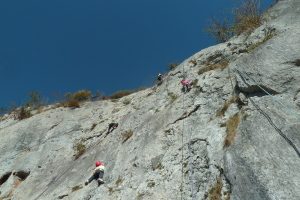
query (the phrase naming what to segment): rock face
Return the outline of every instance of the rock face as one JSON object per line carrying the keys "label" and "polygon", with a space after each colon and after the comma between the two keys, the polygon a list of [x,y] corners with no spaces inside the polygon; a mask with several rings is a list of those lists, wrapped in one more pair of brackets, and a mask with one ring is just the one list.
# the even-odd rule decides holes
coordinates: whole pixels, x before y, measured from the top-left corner
{"label": "rock face", "polygon": [[[300,200],[300,194],[300,68],[299,64],[300,54],[300,0],[286,0],[279,2],[266,13],[266,22],[249,36],[241,36],[233,38],[228,42],[205,49],[189,58],[165,76],[162,84],[113,101],[106,100],[83,103],[80,108],[74,109],[53,107],[22,121],[15,121],[11,115],[4,116],[0,123],[0,199],[78,199],[83,200],[103,199],[107,200],[156,199],[164,200],[177,199],[238,199],[245,200],[274,199]],[[98,187],[95,181],[84,187],[84,181],[91,175],[95,159],[105,162],[105,184]],[[183,77],[193,80],[193,86],[190,92],[184,94],[178,84]],[[76,143],[87,149],[75,161],[74,150]],[[106,136],[107,127],[110,122],[119,122],[119,127]]]}

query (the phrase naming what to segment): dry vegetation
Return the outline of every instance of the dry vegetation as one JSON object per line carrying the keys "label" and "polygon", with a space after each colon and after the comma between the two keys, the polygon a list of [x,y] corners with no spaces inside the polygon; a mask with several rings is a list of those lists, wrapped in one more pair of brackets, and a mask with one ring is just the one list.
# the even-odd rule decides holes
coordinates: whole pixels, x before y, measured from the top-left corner
{"label": "dry vegetation", "polygon": [[228,60],[224,58],[225,59],[223,59],[217,63],[209,63],[205,65],[205,66],[200,69],[199,68],[198,74],[200,75],[206,72],[217,69],[221,69],[221,70],[225,68],[229,65],[229,61]]}
{"label": "dry vegetation", "polygon": [[125,99],[123,102],[124,105],[129,105],[131,103],[131,99]]}
{"label": "dry vegetation", "polygon": [[131,130],[127,130],[129,131],[124,131],[126,132],[122,133],[122,143],[124,143],[129,139],[132,137],[133,133],[133,131]]}
{"label": "dry vegetation", "polygon": [[69,99],[71,100],[67,100],[67,101],[62,103],[63,107],[75,108],[79,108],[80,106],[80,105],[79,101],[74,99]]}
{"label": "dry vegetation", "polygon": [[74,93],[67,93],[65,96],[66,100],[60,104],[64,107],[75,108],[79,108],[80,106],[80,102],[86,101],[90,100],[91,96],[91,92],[87,90],[81,90]]}
{"label": "dry vegetation", "polygon": [[96,123],[93,123],[90,129],[90,131],[93,131],[97,125]]}
{"label": "dry vegetation", "polygon": [[171,71],[175,69],[179,64],[177,63],[172,63],[168,65],[168,69]]}
{"label": "dry vegetation", "polygon": [[300,66],[300,59],[296,59],[293,63],[294,64],[297,66]]}
{"label": "dry vegetation", "polygon": [[275,36],[275,31],[274,31],[275,29],[268,27],[264,30],[264,34],[265,34],[262,40],[256,43],[250,45],[247,49],[248,52],[250,52],[257,48],[258,47],[262,44],[269,40]]}
{"label": "dry vegetation", "polygon": [[32,116],[30,110],[24,107],[20,107],[22,108],[16,112],[15,119],[20,120],[22,120],[28,118]]}
{"label": "dry vegetation", "polygon": [[176,101],[175,100],[179,97],[177,95],[172,92],[168,92],[168,96],[171,104],[172,103]]}
{"label": "dry vegetation", "polygon": [[86,147],[83,142],[84,141],[80,141],[78,142],[75,144],[74,144],[73,148],[75,152],[74,156],[76,161],[76,159],[77,159],[86,152]]}
{"label": "dry vegetation", "polygon": [[120,176],[119,176],[115,183],[118,188],[123,182],[124,181],[122,177]]}
{"label": "dry vegetation", "polygon": [[229,119],[226,124],[226,134],[227,134],[224,141],[224,148],[229,147],[234,141],[236,134],[237,129],[240,122],[240,118],[239,114],[236,114],[230,118]]}
{"label": "dry vegetation", "polygon": [[224,21],[215,19],[213,19],[210,25],[207,30],[208,33],[219,42],[223,42],[227,41],[234,35],[239,35],[243,33],[251,33],[251,32],[262,24],[262,16],[259,8],[260,6],[260,0],[243,0],[243,2],[240,7],[236,8],[233,13],[233,17],[234,19],[232,23],[230,23],[225,19]]}
{"label": "dry vegetation", "polygon": [[239,97],[237,96],[232,96],[226,101],[225,102],[222,108],[218,110],[216,116],[219,117],[223,117],[225,113],[231,104],[235,103],[239,103],[241,101]]}
{"label": "dry vegetation", "polygon": [[84,187],[80,185],[76,185],[78,186],[74,186],[72,189],[72,192],[78,191],[79,190],[83,188]]}
{"label": "dry vegetation", "polygon": [[65,98],[68,100],[76,100],[80,102],[83,101],[89,100],[91,97],[91,92],[88,90],[80,90],[78,91],[73,93],[69,93],[65,94]]}
{"label": "dry vegetation", "polygon": [[210,190],[208,195],[208,199],[211,200],[219,200],[223,199],[221,198],[222,196],[222,192],[221,194],[223,185],[221,178],[218,178],[216,183],[215,184]]}
{"label": "dry vegetation", "polygon": [[228,41],[234,34],[232,30],[232,28],[230,28],[230,24],[227,20],[223,21],[220,21],[214,18],[212,20],[211,18],[210,26],[208,27],[206,31],[218,42],[220,43]]}
{"label": "dry vegetation", "polygon": [[114,99],[112,100],[116,99],[119,99],[125,96],[127,96],[137,91],[135,90],[120,90],[122,91],[118,91],[113,94],[108,98],[110,99]]}
{"label": "dry vegetation", "polygon": [[233,28],[236,35],[239,35],[245,32],[251,32],[262,24],[262,19],[261,14],[259,8],[260,0],[244,0],[243,4],[238,8],[234,11],[234,17],[235,19]]}

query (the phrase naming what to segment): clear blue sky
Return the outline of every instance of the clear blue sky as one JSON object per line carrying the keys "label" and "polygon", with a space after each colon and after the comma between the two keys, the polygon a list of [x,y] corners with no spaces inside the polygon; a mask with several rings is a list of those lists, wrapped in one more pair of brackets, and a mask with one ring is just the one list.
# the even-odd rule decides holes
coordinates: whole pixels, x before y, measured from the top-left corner
{"label": "clear blue sky", "polygon": [[[150,85],[158,72],[166,71],[166,66],[170,63],[179,62],[196,52],[215,43],[203,30],[209,22],[210,17],[230,13],[234,0],[86,0],[9,0],[0,2],[0,88],[1,92],[0,107],[8,105],[13,102],[19,104],[25,101],[27,94],[34,90],[39,91],[44,96],[52,98],[58,93],[74,92],[81,89],[98,90],[107,95],[117,90],[134,88]],[[265,5],[269,4],[272,0],[265,0]]]}

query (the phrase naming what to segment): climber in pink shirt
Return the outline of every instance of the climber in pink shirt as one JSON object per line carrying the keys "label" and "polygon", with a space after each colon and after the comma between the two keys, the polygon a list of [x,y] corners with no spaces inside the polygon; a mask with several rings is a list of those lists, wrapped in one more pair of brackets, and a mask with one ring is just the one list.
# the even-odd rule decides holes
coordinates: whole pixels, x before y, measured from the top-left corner
{"label": "climber in pink shirt", "polygon": [[185,93],[189,91],[190,91],[191,87],[191,81],[187,80],[188,79],[183,79],[183,81],[182,79],[180,83],[182,84],[183,88],[183,92],[185,92]]}

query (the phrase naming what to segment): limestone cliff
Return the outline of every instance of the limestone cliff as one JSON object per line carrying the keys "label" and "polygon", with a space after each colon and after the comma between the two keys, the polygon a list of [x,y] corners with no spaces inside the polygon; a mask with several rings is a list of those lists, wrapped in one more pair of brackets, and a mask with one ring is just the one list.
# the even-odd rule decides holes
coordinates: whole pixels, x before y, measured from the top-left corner
{"label": "limestone cliff", "polygon": [[[300,24],[300,0],[281,0],[265,14],[266,22],[249,36],[243,35],[233,38],[227,42],[202,50],[186,60],[166,75],[161,85],[146,89],[114,101],[108,100],[85,102],[78,109],[48,107],[42,112],[24,120],[16,121],[11,114],[4,116],[0,122],[0,199],[26,200],[31,199],[85,199],[125,200],[158,199],[162,200],[191,199],[236,199],[245,200],[274,199],[300,200]],[[101,160],[106,164],[105,184],[99,187],[94,182],[84,187],[84,181],[91,175],[95,160]],[[190,92],[184,94],[181,90],[179,83],[183,77],[193,80],[193,86]],[[74,161],[74,146],[79,143],[86,147],[86,152]],[[119,127],[106,136],[107,125],[112,121],[119,122]]]}

